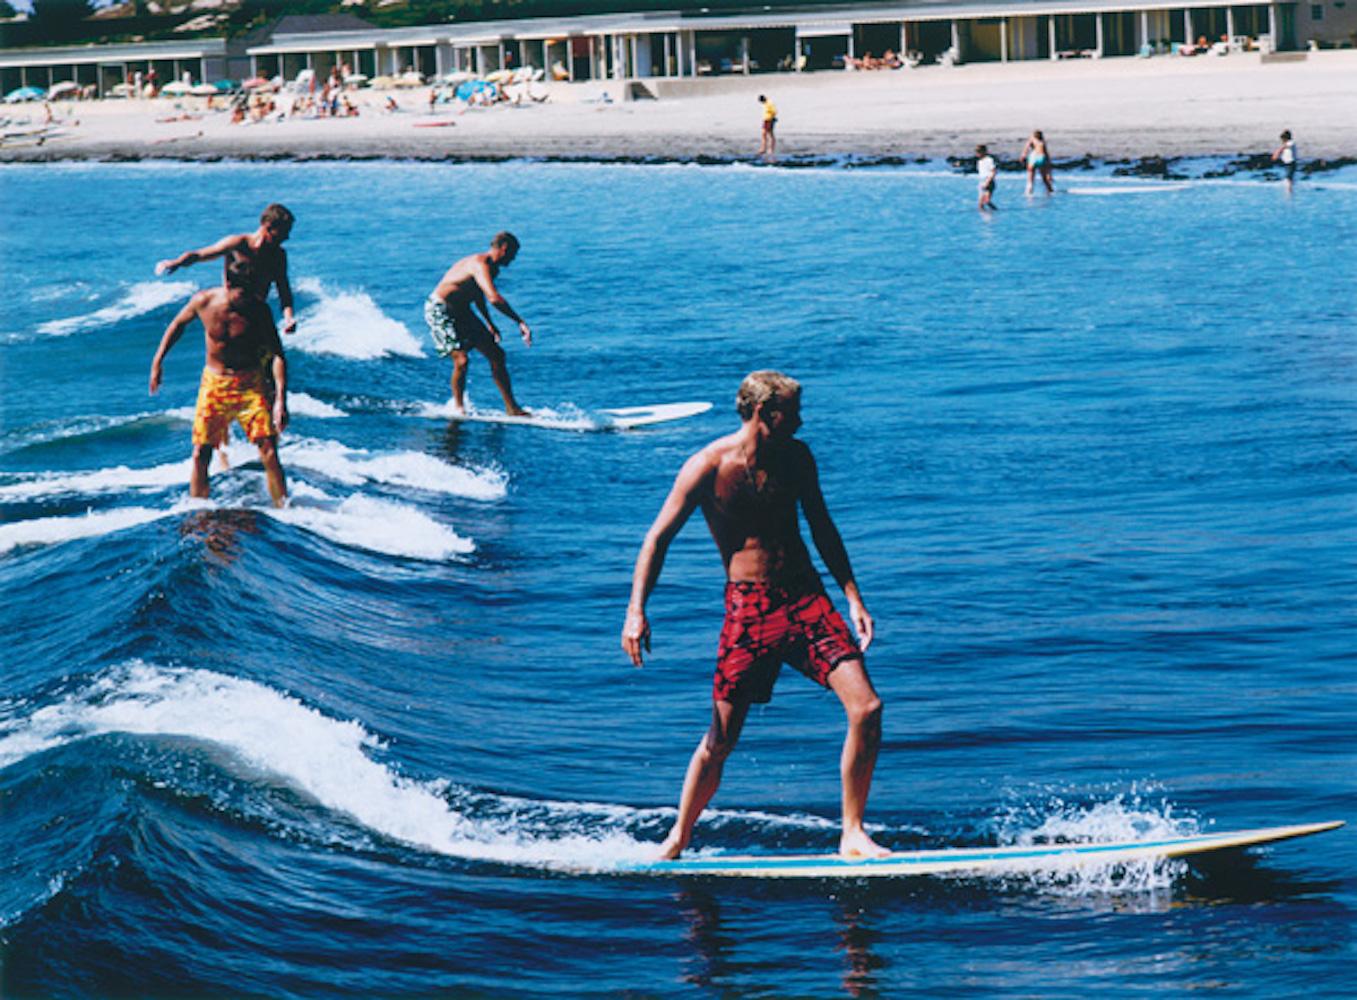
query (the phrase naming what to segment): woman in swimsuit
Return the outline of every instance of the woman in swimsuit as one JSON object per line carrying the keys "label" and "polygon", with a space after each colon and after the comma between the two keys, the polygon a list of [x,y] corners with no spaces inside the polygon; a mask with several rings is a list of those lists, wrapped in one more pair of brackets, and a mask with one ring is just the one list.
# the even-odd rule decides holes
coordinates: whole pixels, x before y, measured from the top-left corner
{"label": "woman in swimsuit", "polygon": [[1050,155],[1041,130],[1035,130],[1024,146],[1021,157],[1026,167],[1027,181],[1026,194],[1030,196],[1033,192],[1035,173],[1039,171],[1048,193],[1053,193],[1054,189],[1052,180]]}

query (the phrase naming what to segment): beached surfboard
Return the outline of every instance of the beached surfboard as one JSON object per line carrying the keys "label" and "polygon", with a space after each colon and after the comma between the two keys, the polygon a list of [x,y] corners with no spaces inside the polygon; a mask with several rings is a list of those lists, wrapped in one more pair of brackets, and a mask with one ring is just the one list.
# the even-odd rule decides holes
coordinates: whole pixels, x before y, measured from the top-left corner
{"label": "beached surfboard", "polygon": [[1059,870],[1082,865],[1106,865],[1165,858],[1177,858],[1262,845],[1333,830],[1345,824],[1340,821],[1151,840],[895,852],[879,859],[850,860],[834,855],[789,855],[711,856],[642,863],[621,867],[620,874],[675,876],[731,876],[753,878],[830,878],[897,877],[936,875],[998,874]]}
{"label": "beached surfboard", "polygon": [[529,426],[568,431],[595,431],[624,430],[687,418],[711,410],[712,402],[696,401],[585,411],[570,408],[567,412],[545,408],[534,408],[527,417],[510,416],[501,410],[484,410],[472,409],[460,414],[449,404],[426,404],[419,412],[423,416],[466,422],[490,423]]}

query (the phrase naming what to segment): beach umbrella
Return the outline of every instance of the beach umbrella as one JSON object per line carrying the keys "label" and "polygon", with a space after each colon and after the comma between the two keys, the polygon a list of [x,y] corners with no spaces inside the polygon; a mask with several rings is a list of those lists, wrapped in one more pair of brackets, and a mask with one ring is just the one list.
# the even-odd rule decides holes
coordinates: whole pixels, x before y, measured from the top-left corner
{"label": "beach umbrella", "polygon": [[15,89],[4,96],[5,103],[14,103],[43,100],[47,93],[41,88],[33,86],[26,86]]}
{"label": "beach umbrella", "polygon": [[246,90],[250,90],[273,89],[274,85],[270,80],[260,77],[255,77],[242,82],[241,87]]}
{"label": "beach umbrella", "polygon": [[168,96],[181,96],[190,92],[191,88],[189,84],[179,80],[175,80],[168,83],[161,89],[161,93]]}
{"label": "beach umbrella", "polygon": [[220,92],[213,84],[203,83],[190,88],[188,92],[195,96],[206,96],[208,97],[215,96]]}
{"label": "beach umbrella", "polygon": [[228,93],[239,89],[239,85],[236,81],[228,79],[222,79],[212,83],[218,93]]}
{"label": "beach umbrella", "polygon": [[389,88],[395,85],[395,79],[388,75],[380,75],[370,80],[370,86],[376,89],[384,89]]}
{"label": "beach umbrella", "polygon": [[360,87],[368,83],[369,79],[365,74],[359,73],[353,73],[343,78],[344,82],[348,85],[355,87]]}
{"label": "beach umbrella", "polygon": [[484,78],[487,82],[494,83],[507,82],[513,78],[513,70],[501,69],[487,74]]}
{"label": "beach umbrella", "polygon": [[77,93],[80,89],[77,83],[70,81],[65,81],[54,84],[48,92],[48,97],[52,99],[56,99],[70,94]]}
{"label": "beach umbrella", "polygon": [[450,72],[441,77],[441,82],[449,84],[458,84],[476,78],[476,74],[466,71],[457,71],[455,72]]}

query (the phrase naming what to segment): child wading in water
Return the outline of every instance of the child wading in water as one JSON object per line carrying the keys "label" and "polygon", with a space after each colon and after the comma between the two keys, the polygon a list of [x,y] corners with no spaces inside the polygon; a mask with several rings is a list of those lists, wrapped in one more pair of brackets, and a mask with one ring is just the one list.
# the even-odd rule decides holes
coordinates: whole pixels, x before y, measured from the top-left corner
{"label": "child wading in water", "polygon": [[976,147],[977,162],[976,167],[979,178],[979,198],[978,207],[982,210],[997,210],[997,206],[992,203],[992,196],[994,191],[997,172],[997,166],[995,160],[989,155],[987,147],[983,144]]}

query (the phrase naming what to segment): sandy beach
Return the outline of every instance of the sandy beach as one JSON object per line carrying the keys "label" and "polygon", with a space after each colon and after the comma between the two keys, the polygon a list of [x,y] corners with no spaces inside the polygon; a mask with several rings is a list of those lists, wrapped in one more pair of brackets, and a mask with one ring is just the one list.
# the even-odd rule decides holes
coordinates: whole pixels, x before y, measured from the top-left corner
{"label": "sandy beach", "polygon": [[[359,91],[357,118],[231,124],[224,110],[205,111],[202,99],[62,103],[54,111],[67,124],[42,144],[20,138],[0,145],[0,161],[37,161],[161,158],[193,160],[228,158],[391,158],[445,160],[517,157],[607,159],[729,159],[749,156],[758,149],[759,93],[766,92],[780,107],[779,155],[790,159],[823,156],[879,158],[966,156],[979,141],[1012,158],[1032,128],[1043,128],[1058,160],[1230,155],[1268,151],[1284,127],[1296,134],[1304,159],[1357,156],[1357,51],[1310,52],[1304,61],[1265,64],[1253,53],[1216,57],[1023,62],[892,71],[727,78],[712,83],[710,92],[623,102],[619,82],[551,86],[546,102],[429,114],[427,88],[393,92],[404,109],[397,114],[380,111],[387,92]],[[42,122],[43,109],[31,105],[5,108],[11,127]]]}

